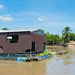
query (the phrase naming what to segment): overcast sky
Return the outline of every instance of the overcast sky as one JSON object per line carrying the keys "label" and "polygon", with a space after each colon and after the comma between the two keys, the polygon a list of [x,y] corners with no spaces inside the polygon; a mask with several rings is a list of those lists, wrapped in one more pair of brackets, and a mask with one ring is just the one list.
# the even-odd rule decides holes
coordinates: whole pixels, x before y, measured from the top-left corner
{"label": "overcast sky", "polygon": [[59,34],[61,36],[62,33],[61,33],[64,28],[64,27],[68,26],[71,27],[71,28],[75,34],[75,0],[0,0],[0,29],[3,29],[1,28],[6,27],[10,29],[21,29],[36,28],[44,29],[46,32],[50,32],[52,34]]}

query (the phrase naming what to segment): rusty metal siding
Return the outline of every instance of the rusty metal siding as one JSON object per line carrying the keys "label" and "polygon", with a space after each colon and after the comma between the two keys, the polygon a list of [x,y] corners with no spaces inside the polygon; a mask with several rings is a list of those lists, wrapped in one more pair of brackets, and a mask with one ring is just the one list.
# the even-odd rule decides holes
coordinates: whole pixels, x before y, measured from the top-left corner
{"label": "rusty metal siding", "polygon": [[10,33],[10,35],[19,35],[18,43],[11,43],[9,42],[11,41],[6,39],[7,35],[7,33],[4,33],[0,34],[0,46],[3,46],[3,53],[18,53],[22,52],[22,53],[26,51],[26,49],[31,49],[31,33],[29,32],[22,32],[18,33]]}
{"label": "rusty metal siding", "polygon": [[[41,53],[44,47],[44,42],[46,42],[46,36],[39,34],[37,34],[29,32],[12,32],[10,33],[0,33],[0,46],[2,46],[3,47],[0,52],[3,53],[1,52],[6,53],[22,53],[26,51],[26,49],[31,49],[32,47],[32,42],[35,42],[36,46],[35,50],[40,52],[41,50]],[[7,35],[19,35],[18,43],[10,43],[10,40],[7,40]],[[3,51],[2,52],[2,50],[3,50]]]}
{"label": "rusty metal siding", "polygon": [[36,47],[35,48],[36,51],[42,52],[44,48],[44,42],[46,42],[46,37],[47,36],[43,35],[33,33],[31,34],[32,38],[32,42],[35,42]]}

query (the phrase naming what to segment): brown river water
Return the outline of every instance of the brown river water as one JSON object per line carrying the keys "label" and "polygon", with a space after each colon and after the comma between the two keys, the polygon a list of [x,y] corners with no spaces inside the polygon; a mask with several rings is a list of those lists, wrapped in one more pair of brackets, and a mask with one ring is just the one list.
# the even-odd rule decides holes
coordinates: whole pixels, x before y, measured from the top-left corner
{"label": "brown river water", "polygon": [[[69,49],[72,53],[71,54],[57,55],[51,58],[45,59],[47,60],[38,61],[24,62],[18,62],[15,60],[8,60],[0,59],[0,75],[75,75],[75,50]],[[47,48],[49,49],[60,50],[64,50],[62,49],[68,50],[68,48],[59,47],[57,48],[50,47],[52,48]]]}

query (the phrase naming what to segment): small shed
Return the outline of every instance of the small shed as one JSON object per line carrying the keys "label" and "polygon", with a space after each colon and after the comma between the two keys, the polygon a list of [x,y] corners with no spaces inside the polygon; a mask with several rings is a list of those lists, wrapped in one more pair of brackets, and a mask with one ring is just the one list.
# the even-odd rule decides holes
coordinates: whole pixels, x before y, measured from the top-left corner
{"label": "small shed", "polygon": [[43,33],[41,29],[25,29],[23,30],[0,30],[0,53],[5,53],[14,54],[19,53],[23,53],[29,50],[31,50],[33,53],[33,51],[37,52],[41,52],[45,50],[46,50],[46,37],[45,33]]}

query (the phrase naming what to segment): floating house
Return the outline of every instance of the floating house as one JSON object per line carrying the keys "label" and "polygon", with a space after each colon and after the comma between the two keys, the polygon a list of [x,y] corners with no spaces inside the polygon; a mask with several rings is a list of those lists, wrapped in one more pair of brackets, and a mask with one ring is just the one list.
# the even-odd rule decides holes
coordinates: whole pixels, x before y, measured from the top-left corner
{"label": "floating house", "polygon": [[41,29],[25,29],[23,30],[0,30],[0,53],[12,54],[23,53],[27,51],[30,51],[30,49],[33,53],[33,51],[38,52],[44,52],[42,51],[46,50],[46,36],[42,31]]}

